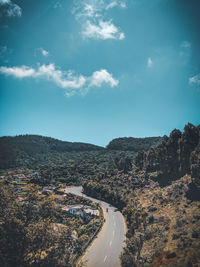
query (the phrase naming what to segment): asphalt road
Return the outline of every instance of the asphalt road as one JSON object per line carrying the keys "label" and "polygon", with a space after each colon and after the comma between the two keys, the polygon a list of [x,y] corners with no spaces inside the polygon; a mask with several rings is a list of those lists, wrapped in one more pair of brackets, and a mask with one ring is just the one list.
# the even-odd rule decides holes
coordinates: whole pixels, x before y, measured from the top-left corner
{"label": "asphalt road", "polygon": [[[105,222],[102,228],[97,237],[87,249],[82,259],[82,263],[83,261],[87,267],[114,267],[121,266],[120,261],[120,255],[123,250],[124,243],[125,239],[125,231],[126,231],[124,219],[122,215],[119,211],[115,211],[115,208],[111,206],[107,203],[87,196],[82,193],[82,187],[72,187],[67,189],[67,192],[77,195],[82,196],[100,204],[103,209],[104,214]],[[106,212],[106,208],[108,208],[108,212]]]}

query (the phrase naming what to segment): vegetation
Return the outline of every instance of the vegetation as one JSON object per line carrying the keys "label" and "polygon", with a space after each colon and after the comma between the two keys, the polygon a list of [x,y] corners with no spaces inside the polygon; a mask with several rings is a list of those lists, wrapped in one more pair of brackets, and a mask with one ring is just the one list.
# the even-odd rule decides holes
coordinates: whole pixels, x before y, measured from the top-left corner
{"label": "vegetation", "polygon": [[[40,187],[24,181],[22,190],[18,191],[19,185],[14,183],[11,175],[7,175],[5,179],[6,185],[2,180],[0,184],[0,195],[1,199],[0,212],[0,266],[72,266],[75,256],[81,254],[86,243],[90,240],[94,233],[101,225],[103,221],[103,217],[102,212],[98,204],[94,203],[87,199],[69,194],[57,200],[55,196],[62,196],[62,187],[55,188],[54,192],[47,189],[47,194],[44,194]],[[92,217],[91,219],[81,216],[72,216],[61,208],[74,204],[88,206],[94,209],[99,209],[100,213],[100,217]],[[22,170],[19,176],[22,175]]]}
{"label": "vegetation", "polygon": [[126,206],[126,202],[116,191],[112,190],[104,185],[102,186],[97,183],[89,182],[90,183],[84,182],[83,185],[84,193],[96,198],[99,199],[106,201],[111,204],[117,207],[121,210]]}
{"label": "vegetation", "polygon": [[74,142],[74,143],[70,142],[66,142],[51,138],[37,135],[21,135],[14,137],[0,137],[0,168],[5,169],[9,168],[22,167],[36,167],[40,161],[46,162],[50,158],[49,155],[52,155],[52,157],[61,157],[61,160],[63,160],[62,155],[64,153],[71,152],[96,151],[100,151],[104,149],[104,148],[90,144]]}
{"label": "vegetation", "polygon": [[29,193],[21,204],[17,199],[17,196],[11,186],[0,185],[0,196],[1,200],[0,211],[0,265],[5,266],[70,266],[70,258],[72,251],[72,243],[73,245],[71,234],[68,227],[60,228],[55,228],[54,223],[56,215],[56,211],[53,202],[50,200],[44,200],[37,205],[38,202],[37,187],[34,186],[29,188]]}
{"label": "vegetation", "polygon": [[[169,136],[152,138],[119,138],[110,142],[106,148],[96,147],[92,145],[87,149],[79,146],[74,149],[70,148],[61,149],[62,144],[57,140],[44,137],[37,137],[40,145],[36,147],[33,136],[14,137],[9,143],[6,138],[0,139],[1,157],[0,155],[1,176],[5,172],[4,168],[21,167],[31,167],[39,172],[39,176],[33,177],[31,181],[39,185],[44,185],[61,183],[74,184],[83,184],[84,192],[91,196],[104,200],[117,207],[122,211],[126,219],[128,229],[125,249],[121,257],[122,266],[128,267],[159,266],[190,266],[197,267],[200,263],[199,239],[200,233],[199,223],[200,217],[199,208],[200,172],[200,126],[195,127],[189,123],[185,128],[183,133],[175,129]],[[71,219],[65,224],[70,230],[73,224],[77,229],[77,235],[76,250],[80,249],[94,229],[95,224],[82,224],[76,219]],[[36,258],[37,252],[24,252],[24,255],[32,255]],[[57,215],[51,210],[51,218],[62,219]],[[43,215],[45,223],[49,219]],[[59,146],[52,146],[58,141]],[[47,261],[49,256],[45,254],[45,258]],[[28,146],[26,140],[30,141]],[[47,252],[52,250],[47,248]],[[61,256],[60,260],[64,262]]]}
{"label": "vegetation", "polygon": [[114,139],[107,145],[107,149],[112,150],[128,151],[132,151],[137,152],[141,150],[147,151],[150,147],[154,147],[161,143],[163,139],[162,137],[154,137],[138,138],[128,137],[124,137],[122,138],[118,138]]}
{"label": "vegetation", "polygon": [[[84,143],[78,143],[66,142],[51,138],[35,135],[22,135],[14,137],[0,137],[0,169],[21,168],[27,168],[38,169],[42,166],[51,166],[67,164],[68,168],[72,170],[70,173],[76,176],[89,175],[93,175],[106,169],[118,169],[122,168],[118,158],[118,163],[115,159],[116,157],[121,158],[129,157],[132,162],[135,158],[138,150],[147,150],[152,145],[159,142],[160,137],[144,138],[129,138],[115,139],[108,145],[106,149],[102,147]],[[117,140],[117,144],[124,148],[120,150],[116,145],[116,148],[110,145]],[[75,168],[79,165],[81,170],[76,173]],[[121,151],[126,150],[125,146],[128,150],[123,152],[123,156]],[[131,149],[127,148],[131,145]]]}

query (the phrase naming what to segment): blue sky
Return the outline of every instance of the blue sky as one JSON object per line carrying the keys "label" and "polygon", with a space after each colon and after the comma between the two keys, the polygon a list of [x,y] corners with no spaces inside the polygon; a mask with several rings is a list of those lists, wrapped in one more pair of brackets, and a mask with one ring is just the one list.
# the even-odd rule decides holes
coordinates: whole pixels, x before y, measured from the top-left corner
{"label": "blue sky", "polygon": [[39,134],[69,141],[81,141],[105,146],[112,138],[127,136],[139,137],[169,134],[175,128],[183,129],[186,123],[190,122],[196,125],[200,123],[200,22],[199,18],[200,10],[200,2],[196,0],[85,0],[21,0],[17,1],[7,0],[0,0],[0,131],[0,135]]}

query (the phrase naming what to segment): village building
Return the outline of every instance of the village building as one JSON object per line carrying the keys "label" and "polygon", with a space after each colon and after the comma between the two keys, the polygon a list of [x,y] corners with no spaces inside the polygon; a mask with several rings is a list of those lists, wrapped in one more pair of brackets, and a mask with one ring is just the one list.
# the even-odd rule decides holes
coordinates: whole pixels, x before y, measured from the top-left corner
{"label": "village building", "polygon": [[93,217],[99,216],[99,210],[95,209],[91,209],[91,207],[80,204],[76,204],[74,205],[69,205],[62,208],[62,210],[67,212],[70,215],[76,217],[80,217],[84,219],[90,220]]}

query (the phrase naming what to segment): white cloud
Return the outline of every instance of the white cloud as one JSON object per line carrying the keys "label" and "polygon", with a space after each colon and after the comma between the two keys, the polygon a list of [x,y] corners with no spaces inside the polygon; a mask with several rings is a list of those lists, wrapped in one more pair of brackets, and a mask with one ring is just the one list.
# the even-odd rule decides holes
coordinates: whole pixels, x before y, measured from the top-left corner
{"label": "white cloud", "polygon": [[71,71],[65,72],[60,71],[62,70],[56,70],[54,64],[50,64],[48,65],[44,65],[40,66],[36,74],[36,77],[43,77],[56,83],[59,87],[64,88],[80,88],[85,84],[86,80],[87,79],[83,76],[82,75],[78,76],[73,76],[72,72]]}
{"label": "white cloud", "polygon": [[126,8],[126,3],[125,2],[121,2],[120,5],[121,8]]}
{"label": "white cloud", "polygon": [[105,8],[106,10],[111,9],[118,6],[118,7],[125,8],[126,8],[126,3],[122,1],[112,1],[108,4],[107,4]]}
{"label": "white cloud", "polygon": [[0,73],[7,75],[13,76],[16,78],[25,78],[29,77],[38,78],[44,78],[48,80],[50,80],[56,83],[59,87],[66,88],[79,88],[83,86],[86,81],[86,79],[83,75],[77,76],[73,76],[71,71],[65,72],[61,72],[63,71],[55,69],[54,64],[50,64],[48,65],[43,65],[39,66],[37,70],[34,69],[27,66],[15,67],[0,67]]}
{"label": "white cloud", "polygon": [[190,85],[194,84],[199,86],[200,84],[200,74],[198,74],[194,76],[189,78],[189,84],[192,84]]}
{"label": "white cloud", "polygon": [[17,78],[18,78],[22,79],[20,78],[30,77],[34,75],[35,74],[35,70],[26,66],[16,67],[12,67],[10,68],[2,66],[1,68],[0,66],[0,73],[7,75],[13,76]]}
{"label": "white cloud", "polygon": [[94,1],[88,0],[83,1],[81,0],[74,0],[74,7],[72,13],[76,14],[76,18],[83,17],[81,16],[90,17],[97,17],[102,16],[103,18],[104,14],[101,13],[103,13],[107,10],[111,9],[115,7],[126,8],[126,3],[125,1],[113,0],[92,0]]}
{"label": "white cloud", "polygon": [[105,7],[106,10],[109,9],[113,8],[118,5],[117,1],[114,1],[110,3]]}
{"label": "white cloud", "polygon": [[10,0],[0,0],[0,16],[17,17],[21,17],[22,13],[22,11],[21,7],[14,3]]}
{"label": "white cloud", "polygon": [[13,67],[3,67],[5,66],[0,67],[0,73],[8,76],[12,76],[16,78],[21,79],[30,77],[35,78],[42,78],[53,82],[59,87],[67,89],[66,94],[68,97],[76,93],[80,93],[82,94],[88,92],[89,88],[94,87],[101,87],[103,83],[113,87],[118,85],[119,81],[114,78],[108,71],[104,69],[94,72],[91,76],[87,77],[82,75],[76,75],[71,71],[63,71],[56,69],[54,64],[44,65],[39,66],[37,70],[27,66]]}
{"label": "white cloud", "polygon": [[110,21],[105,21],[99,20],[98,24],[94,24],[92,23],[88,20],[84,26],[85,29],[83,31],[83,36],[89,38],[100,39],[104,40],[109,39],[117,39],[121,40],[125,38],[125,37],[124,33],[121,33],[117,27]]}
{"label": "white cloud", "polygon": [[3,5],[8,4],[12,1],[8,0],[0,0],[0,5]]}
{"label": "white cloud", "polygon": [[189,41],[183,41],[181,44],[181,48],[190,49],[191,47],[191,45]]}
{"label": "white cloud", "polygon": [[108,12],[111,9],[115,7],[125,8],[126,4],[124,1],[114,0],[113,1],[97,0],[92,1],[88,0],[84,1],[76,0],[74,3],[75,7],[73,11],[77,20],[79,21],[82,26],[82,35],[83,37],[106,40],[109,39],[115,39],[122,40],[125,38],[125,34],[118,29],[117,25],[116,27],[110,18],[107,18]]}
{"label": "white cloud", "polygon": [[36,56],[40,56],[43,55],[44,57],[48,57],[49,56],[49,52],[43,48],[42,47],[40,48],[36,48],[34,52],[35,57]]}
{"label": "white cloud", "polygon": [[41,52],[43,56],[47,57],[49,54],[50,53],[46,50],[42,48],[41,47]]}
{"label": "white cloud", "polygon": [[119,35],[119,40],[123,40],[125,37],[125,35],[122,31]]}
{"label": "white cloud", "polygon": [[149,57],[147,61],[147,67],[150,68],[153,66],[153,62],[151,58]]}
{"label": "white cloud", "polygon": [[105,69],[102,69],[102,70],[94,72],[91,77],[90,80],[89,87],[95,86],[96,87],[101,87],[103,83],[107,83],[108,84],[112,87],[117,86],[119,82],[118,80],[114,79],[112,75]]}
{"label": "white cloud", "polygon": [[82,10],[80,11],[82,12],[78,12],[77,17],[78,18],[82,16],[85,17],[97,17],[99,16],[97,12],[98,12],[98,10],[96,6],[89,4],[85,3]]}

